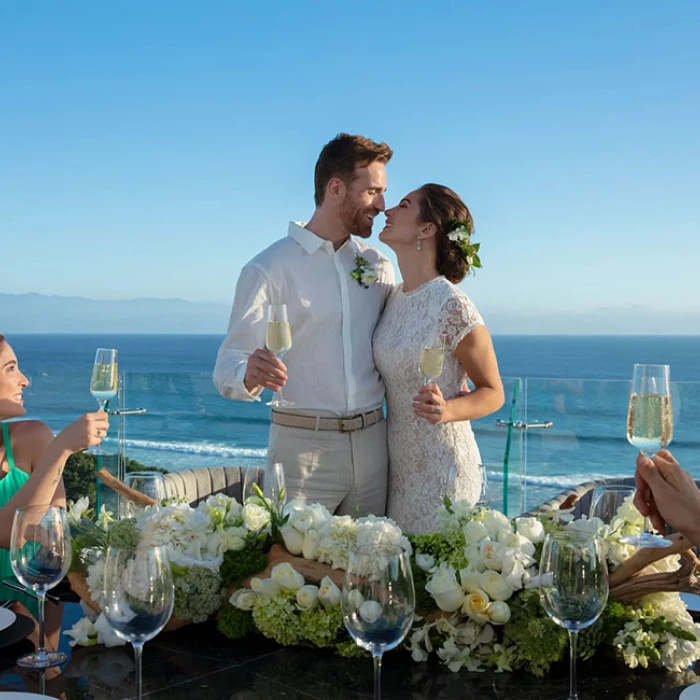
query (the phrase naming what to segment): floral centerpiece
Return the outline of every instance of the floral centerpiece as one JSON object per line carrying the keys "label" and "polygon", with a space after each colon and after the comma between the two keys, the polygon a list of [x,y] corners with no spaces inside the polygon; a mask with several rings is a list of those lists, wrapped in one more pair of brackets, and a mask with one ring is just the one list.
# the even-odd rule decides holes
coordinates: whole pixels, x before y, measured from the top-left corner
{"label": "floral centerpiece", "polygon": [[[629,667],[657,665],[673,671],[685,670],[700,654],[700,626],[694,623],[677,591],[695,585],[695,559],[682,566],[679,552],[688,547],[679,535],[668,555],[657,559],[620,542],[620,535],[642,531],[643,519],[630,502],[624,503],[610,527],[597,520],[573,520],[566,510],[511,520],[498,511],[447,501],[437,514],[437,531],[426,534],[404,534],[390,518],[333,516],[322,506],[292,501],[281,510],[260,496],[241,504],[217,494],[194,508],[182,503],[147,508],[136,519],[115,521],[105,512],[93,523],[77,503],[73,508],[77,568],[73,577],[84,578],[94,616],[99,612],[102,562],[106,546],[125,539],[134,544],[166,544],[169,550],[176,588],[175,616],[182,622],[200,622],[216,616],[219,632],[232,639],[260,633],[284,645],[301,644],[332,648],[342,655],[366,654],[353,643],[343,626],[340,603],[343,572],[350,548],[358,544],[394,544],[411,553],[416,595],[416,618],[406,643],[416,663],[435,655],[450,669],[513,671],[521,668],[540,676],[566,655],[567,633],[547,617],[540,603],[538,561],[545,535],[558,529],[584,529],[598,534],[605,543],[611,576],[611,595],[601,619],[580,634],[579,656],[589,658],[602,646],[615,648]],[[79,622],[68,634],[78,643],[99,643],[106,630],[100,620]]]}

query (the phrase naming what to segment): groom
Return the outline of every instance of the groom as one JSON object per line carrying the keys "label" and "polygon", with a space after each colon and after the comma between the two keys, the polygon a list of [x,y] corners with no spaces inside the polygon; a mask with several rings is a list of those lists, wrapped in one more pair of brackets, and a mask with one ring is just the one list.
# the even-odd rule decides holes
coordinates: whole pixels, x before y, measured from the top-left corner
{"label": "groom", "polygon": [[[370,237],[374,218],[385,209],[386,165],[394,153],[386,144],[343,132],[324,146],[315,166],[315,210],[308,224],[289,223],[288,234],[254,257],[242,270],[237,284],[227,336],[218,352],[213,381],[224,398],[246,401],[256,401],[264,387],[278,392],[284,386],[284,398],[295,405],[272,410],[268,450],[269,463],[283,463],[288,497],[324,504],[333,514],[385,514],[388,459],[383,408],[384,386],[372,359],[372,336],[395,279],[389,259],[363,241]],[[269,304],[286,304],[293,343],[283,362],[264,348]]]}

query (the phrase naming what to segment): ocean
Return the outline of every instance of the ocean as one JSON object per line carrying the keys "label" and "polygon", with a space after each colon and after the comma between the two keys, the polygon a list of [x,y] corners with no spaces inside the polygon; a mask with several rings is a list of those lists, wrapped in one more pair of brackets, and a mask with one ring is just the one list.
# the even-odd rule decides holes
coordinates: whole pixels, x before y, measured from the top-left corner
{"label": "ocean", "polygon": [[[496,426],[496,422],[551,423],[551,427],[511,431],[508,464],[509,480],[522,508],[531,507],[564,488],[595,477],[633,474],[635,451],[625,440],[626,411],[633,363],[670,364],[675,433],[670,449],[696,477],[700,477],[700,383],[698,368],[700,337],[622,336],[494,336],[494,343],[506,392],[506,404],[497,414],[472,422],[488,475],[491,495],[502,493],[508,428]],[[221,336],[199,335],[19,335],[8,337],[32,383],[24,396],[29,417],[39,418],[57,430],[95,405],[88,388],[95,347],[117,347],[123,376],[123,407],[147,409],[146,414],[123,419],[125,454],[141,463],[178,470],[200,466],[265,463],[270,408],[261,403],[232,402],[219,397],[210,378]],[[105,446],[117,450],[116,429],[119,421],[115,419]],[[518,391],[514,407],[511,401],[514,388]]]}

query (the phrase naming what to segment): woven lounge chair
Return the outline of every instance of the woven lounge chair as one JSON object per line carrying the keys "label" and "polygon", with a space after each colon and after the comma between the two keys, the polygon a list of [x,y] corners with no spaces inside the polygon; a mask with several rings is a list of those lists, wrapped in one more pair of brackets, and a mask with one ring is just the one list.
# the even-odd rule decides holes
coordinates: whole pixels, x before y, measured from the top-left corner
{"label": "woven lounge chair", "polygon": [[210,495],[221,493],[234,498],[240,502],[242,498],[243,481],[245,468],[236,466],[225,466],[221,467],[205,467],[164,474],[165,497],[178,497],[185,498],[192,506],[196,506]]}

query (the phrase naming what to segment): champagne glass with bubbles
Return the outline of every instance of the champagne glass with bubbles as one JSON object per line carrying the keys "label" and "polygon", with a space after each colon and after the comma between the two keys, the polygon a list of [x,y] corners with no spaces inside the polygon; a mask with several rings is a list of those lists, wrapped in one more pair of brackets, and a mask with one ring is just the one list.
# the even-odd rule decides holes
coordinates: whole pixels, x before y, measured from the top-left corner
{"label": "champagne glass with bubbles", "polygon": [[46,593],[63,579],[70,566],[72,545],[69,526],[64,508],[52,505],[33,505],[19,508],[15,511],[11,533],[10,552],[10,563],[16,577],[25,587],[35,591],[38,601],[39,642],[35,653],[20,658],[17,662],[19,666],[31,669],[43,669],[59,665],[67,660],[67,654],[47,651],[44,646],[44,610]]}
{"label": "champagne glass with bubbles", "polygon": [[402,642],[412,625],[415,608],[415,594],[409,555],[399,547],[376,544],[356,547],[349,551],[341,597],[341,608],[345,627],[358,646],[371,652],[374,662],[374,700],[380,700],[381,664],[383,653],[396,647]]}
{"label": "champagne glass with bubbles", "polygon": [[626,437],[629,443],[640,451],[651,455],[660,449],[668,446],[673,436],[673,416],[670,387],[670,369],[668,365],[634,364],[632,383],[628,409]]}
{"label": "champagne glass with bubbles", "polygon": [[[108,401],[117,395],[118,385],[118,373],[117,350],[113,349],[98,348],[95,355],[90,384],[90,392],[97,401],[99,410],[104,410]],[[98,455],[107,453],[99,448],[93,447],[86,451],[90,454],[94,454]]]}
{"label": "champagne glass with bubbles", "polygon": [[104,602],[103,610],[107,622],[117,635],[132,644],[136,663],[137,699],[142,699],[142,655],[144,643],[157,635],[167,623],[171,616],[174,604],[174,587],[167,551],[164,546],[136,547],[109,547],[105,561],[103,588]]}
{"label": "champagne glass with bubbles", "polygon": [[444,351],[446,339],[446,335],[436,331],[429,339],[422,350],[420,359],[419,368],[423,379],[423,383],[427,384],[435,380],[442,374],[444,359]]}
{"label": "champagne glass with bubbles", "polygon": [[570,681],[569,700],[578,700],[576,674],[577,635],[580,630],[590,626],[599,618],[606,605],[609,593],[607,568],[602,541],[592,533],[577,531],[562,531],[547,535],[543,547],[539,571],[543,581],[540,589],[541,601],[545,612],[555,623],[568,631],[570,646]]}
{"label": "champagne glass with bubbles", "polygon": [[[288,320],[286,304],[270,304],[268,311],[268,320],[265,345],[267,349],[281,359],[286,352],[291,348],[292,344],[291,328]],[[294,402],[289,401],[284,399],[282,395],[282,389],[273,397],[274,398],[265,405],[276,407],[286,407],[295,406]]]}

